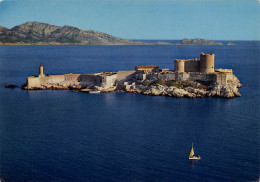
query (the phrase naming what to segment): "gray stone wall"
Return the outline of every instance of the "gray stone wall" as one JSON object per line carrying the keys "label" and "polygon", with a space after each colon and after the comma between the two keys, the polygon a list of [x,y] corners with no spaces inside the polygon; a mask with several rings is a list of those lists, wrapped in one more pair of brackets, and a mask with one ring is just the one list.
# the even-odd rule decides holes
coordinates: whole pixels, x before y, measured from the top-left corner
{"label": "gray stone wall", "polygon": [[113,75],[106,76],[102,76],[102,78],[101,87],[105,88],[109,88],[114,86],[117,78],[117,74],[113,74]]}
{"label": "gray stone wall", "polygon": [[214,82],[215,80],[215,74],[211,74],[199,73],[189,73],[188,81],[189,80],[196,81],[200,80],[198,81],[205,81]]}
{"label": "gray stone wall", "polygon": [[163,72],[158,74],[158,79],[161,79],[166,81],[175,80],[176,78],[176,74],[173,72],[167,72],[165,73]]}

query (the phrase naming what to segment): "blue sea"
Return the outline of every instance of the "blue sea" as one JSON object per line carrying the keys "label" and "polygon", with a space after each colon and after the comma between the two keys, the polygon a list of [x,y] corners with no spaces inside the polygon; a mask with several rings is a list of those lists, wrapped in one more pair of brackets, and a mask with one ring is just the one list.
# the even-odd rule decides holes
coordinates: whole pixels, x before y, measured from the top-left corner
{"label": "blue sea", "polygon": [[[233,41],[236,46],[180,46],[176,45],[132,46],[0,46],[0,177],[8,182],[80,182],[168,182],[175,181],[188,182],[192,181],[199,182],[245,182],[256,181],[260,175],[260,116],[259,111],[260,86],[259,81],[260,41]],[[39,64],[43,64],[45,74],[81,73],[85,74],[106,71],[133,70],[136,65],[157,65],[161,68],[174,68],[174,59],[181,58],[198,58],[201,52],[215,54],[215,68],[231,68],[244,86],[239,90],[242,96],[231,99],[219,98],[180,98],[157,96],[151,96],[117,92],[96,94],[81,93],[68,90],[44,90],[26,91],[19,88],[11,89],[4,88],[5,84],[21,85],[26,82],[26,77],[38,74]],[[195,154],[201,156],[201,160],[192,163],[187,159],[193,142]]]}

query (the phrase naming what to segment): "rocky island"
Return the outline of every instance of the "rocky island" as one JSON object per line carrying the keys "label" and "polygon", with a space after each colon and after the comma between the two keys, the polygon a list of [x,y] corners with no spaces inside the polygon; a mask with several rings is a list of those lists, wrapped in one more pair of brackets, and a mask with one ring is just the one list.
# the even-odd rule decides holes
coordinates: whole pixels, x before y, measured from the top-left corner
{"label": "rocky island", "polygon": [[225,45],[230,46],[232,46],[237,45],[231,42],[230,42]]}
{"label": "rocky island", "polygon": [[215,69],[215,54],[208,54],[200,53],[200,61],[196,58],[187,60],[181,59],[176,59],[174,62],[174,70],[167,69],[161,69],[157,66],[136,66],[135,70],[112,72],[104,72],[93,74],[77,74],[49,75],[45,75],[43,71],[43,65],[40,65],[40,72],[38,76],[31,76],[27,78],[27,83],[22,86],[22,88],[27,90],[48,89],[71,89],[75,91],[88,92],[106,92],[117,91],[142,94],[147,95],[156,95],[176,97],[188,97],[192,98],[197,97],[220,97],[229,98],[241,96],[237,89],[242,86],[238,78],[233,73],[232,69]]}
{"label": "rocky island", "polygon": [[186,38],[182,40],[181,41],[179,44],[176,45],[223,45],[222,43],[218,42],[211,41],[199,38],[193,39],[188,39]]}
{"label": "rocky island", "polygon": [[74,27],[66,25],[62,27],[38,22],[27,22],[27,23],[14,27],[10,29],[0,26],[0,45],[169,45],[169,43],[163,42],[146,43],[142,42],[133,41],[112,36],[106,33],[99,32],[92,30],[84,30]]}

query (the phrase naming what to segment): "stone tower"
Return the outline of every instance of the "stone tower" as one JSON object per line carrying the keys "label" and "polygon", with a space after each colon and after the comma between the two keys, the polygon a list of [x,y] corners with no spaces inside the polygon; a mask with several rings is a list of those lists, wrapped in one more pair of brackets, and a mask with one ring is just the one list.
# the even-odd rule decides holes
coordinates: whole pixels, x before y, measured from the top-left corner
{"label": "stone tower", "polygon": [[175,68],[174,66],[174,70],[176,73],[180,73],[185,71],[185,67],[184,60],[178,59],[177,58],[174,62]]}
{"label": "stone tower", "polygon": [[200,72],[207,73],[213,73],[214,71],[214,61],[215,55],[213,54],[207,54],[201,53],[200,56]]}
{"label": "stone tower", "polygon": [[43,70],[43,66],[44,65],[40,64],[39,71],[39,76],[41,76],[41,77],[45,76]]}

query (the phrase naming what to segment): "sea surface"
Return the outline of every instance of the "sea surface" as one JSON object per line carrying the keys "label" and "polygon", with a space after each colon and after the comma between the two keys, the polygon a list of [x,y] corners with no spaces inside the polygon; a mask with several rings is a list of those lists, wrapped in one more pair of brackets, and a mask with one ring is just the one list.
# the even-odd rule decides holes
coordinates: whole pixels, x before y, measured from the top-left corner
{"label": "sea surface", "polygon": [[[175,45],[153,46],[0,46],[0,178],[12,182],[69,182],[73,181],[114,182],[124,181],[129,182],[166,182],[175,181],[188,182],[192,181],[207,182],[243,182],[256,181],[260,174],[260,145],[259,141],[260,125],[259,102],[260,94],[259,79],[260,41],[233,41],[236,46],[179,46]],[[93,94],[74,92],[67,90],[46,90],[26,91],[19,88],[11,89],[4,88],[5,84],[21,85],[26,82],[26,77],[38,74],[39,64],[43,64],[45,74],[81,73],[85,74],[104,71],[133,70],[136,65],[157,65],[161,68],[174,68],[174,59],[181,58],[198,58],[201,52],[215,54],[215,68],[231,68],[244,86],[239,90],[242,96],[231,99],[219,98],[178,98],[158,96],[150,96],[117,92],[109,93]],[[188,156],[193,142],[195,153],[201,156],[201,160],[190,164]]]}

